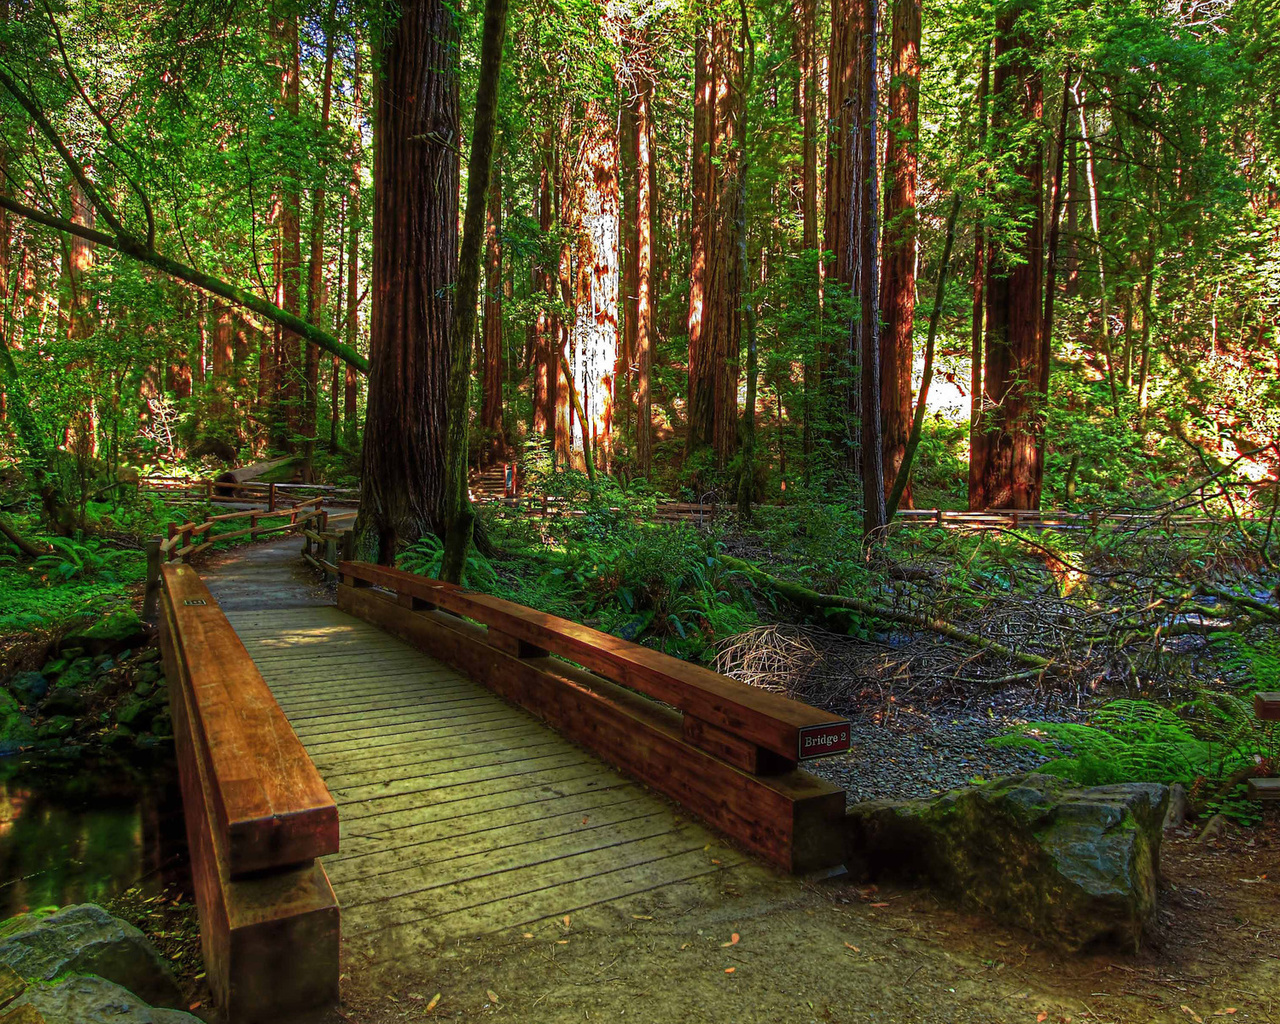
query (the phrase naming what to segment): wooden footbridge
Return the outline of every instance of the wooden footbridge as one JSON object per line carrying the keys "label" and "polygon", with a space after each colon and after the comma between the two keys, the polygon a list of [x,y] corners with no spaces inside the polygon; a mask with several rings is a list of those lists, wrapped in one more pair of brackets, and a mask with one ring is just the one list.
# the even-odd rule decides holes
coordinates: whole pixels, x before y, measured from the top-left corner
{"label": "wooden footbridge", "polygon": [[386,960],[412,955],[452,940],[521,928],[579,912],[617,912],[637,899],[718,898],[717,875],[762,861],[777,872],[808,873],[842,863],[844,791],[802,770],[801,761],[849,748],[848,721],[557,617],[437,581],[370,564],[342,561],[336,597],[298,587],[286,595],[270,584],[286,549],[278,542],[240,554],[231,569],[204,580],[189,564],[163,565],[160,621],[206,965],[216,1000],[232,1021],[269,1021],[337,1001],[343,948]]}

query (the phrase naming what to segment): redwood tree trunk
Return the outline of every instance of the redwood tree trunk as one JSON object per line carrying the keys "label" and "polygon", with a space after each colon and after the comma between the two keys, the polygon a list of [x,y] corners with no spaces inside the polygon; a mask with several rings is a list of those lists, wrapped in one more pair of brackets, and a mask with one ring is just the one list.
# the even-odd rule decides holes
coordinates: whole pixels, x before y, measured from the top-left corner
{"label": "redwood tree trunk", "polygon": [[[301,312],[301,187],[297,166],[287,153],[281,186],[280,217],[280,303],[287,312],[298,316]],[[300,411],[301,386],[303,382],[300,338],[291,332],[281,330],[279,337],[278,372],[284,407],[284,435],[281,439],[287,448],[293,449],[295,436],[303,426]],[[299,118],[300,58],[297,13],[278,21],[281,56],[280,98],[287,116],[296,124]]]}
{"label": "redwood tree trunk", "polygon": [[364,439],[358,536],[361,553],[389,564],[398,550],[427,534],[444,532],[447,389],[450,360],[449,337],[457,262],[459,186],[459,94],[457,64],[458,36],[453,8],[443,0],[403,0],[395,28],[382,46],[375,90],[375,183],[369,395]]}
{"label": "redwood tree trunk", "polygon": [[[983,343],[987,246],[987,234],[983,216],[980,211],[974,218],[974,250],[972,288],[970,408],[968,487],[969,510],[979,511],[985,508],[982,477],[985,461],[985,445],[983,376],[984,356]],[[991,44],[989,40],[984,50],[978,93],[979,123],[978,130],[979,150],[985,159],[988,122]]]}
{"label": "redwood tree trunk", "polygon": [[[892,43],[893,57],[884,170],[889,182],[885,197],[882,254],[881,313],[883,325],[880,343],[884,471],[887,487],[891,490],[904,457],[911,432],[912,407],[913,335],[917,222],[916,197],[921,15],[920,0],[893,0]],[[913,507],[909,482],[900,502],[900,507]]]}
{"label": "redwood tree trunk", "polygon": [[[828,123],[829,127],[826,172],[826,203],[822,249],[831,255],[823,270],[824,294],[850,295],[853,283],[852,207],[854,162],[851,147],[859,54],[857,21],[863,0],[832,0],[832,22],[829,53]],[[817,357],[816,387],[810,401],[812,413],[819,422],[826,445],[818,446],[836,453],[848,452],[853,446],[852,425],[845,420],[853,362],[847,349],[837,349],[824,342]]]}
{"label": "redwood tree trunk", "polygon": [[[358,36],[354,41],[355,54],[352,89],[352,101],[353,139],[351,149],[352,174],[348,187],[348,235],[346,323],[347,344],[355,350],[358,334],[358,279],[361,217],[360,186],[361,153],[360,132],[362,104],[362,48]],[[354,448],[357,441],[359,378],[354,367],[348,363],[345,370],[343,412],[344,441],[348,448]]]}
{"label": "redwood tree trunk", "polygon": [[502,227],[502,186],[500,169],[495,166],[491,179],[486,207],[485,252],[485,279],[483,309],[483,356],[481,426],[492,455],[504,449],[502,396],[503,380],[503,300],[501,231]]}
{"label": "redwood tree trunk", "polygon": [[557,319],[549,310],[555,299],[558,280],[558,266],[551,265],[550,252],[545,244],[555,225],[555,200],[553,186],[553,160],[552,135],[549,127],[544,133],[539,178],[538,209],[539,229],[544,242],[541,259],[536,262],[534,269],[535,290],[540,293],[536,317],[533,362],[533,430],[554,445],[558,371],[559,329]]}
{"label": "redwood tree trunk", "polygon": [[1031,509],[1039,507],[1042,468],[1038,438],[1043,428],[1043,410],[1039,387],[1043,306],[1043,152],[1038,137],[1025,138],[1025,125],[1041,120],[1043,109],[1041,77],[1032,60],[1032,38],[1014,30],[1020,10],[1014,8],[997,19],[992,90],[995,101],[992,130],[997,151],[1010,151],[1020,181],[1018,190],[1008,199],[1007,215],[1019,217],[1026,227],[1014,241],[991,247],[987,278],[984,389],[993,407],[986,416],[979,507]]}
{"label": "redwood tree trunk", "polygon": [[[741,157],[739,135],[742,93],[741,55],[736,45],[736,31],[727,24],[716,24],[702,50],[708,53],[705,85],[695,95],[695,136],[694,173],[703,177],[695,181],[694,194],[703,189],[701,209],[694,214],[694,278],[691,282],[689,392],[689,447],[712,446],[718,466],[723,467],[732,456],[738,441],[737,393],[741,323],[738,313],[742,292],[742,275],[737,255],[739,193],[736,176]],[[699,148],[697,136],[698,121],[707,119],[707,145]],[[702,244],[700,253],[698,212],[702,212]],[[706,111],[699,110],[698,101],[706,95]]]}
{"label": "redwood tree trunk", "polygon": [[690,451],[700,443],[708,443],[712,434],[712,380],[711,357],[706,337],[706,316],[708,255],[713,243],[710,218],[715,168],[710,151],[714,107],[711,35],[710,25],[699,25],[695,37],[695,75],[690,197],[690,291],[687,323],[688,335],[687,447]]}
{"label": "redwood tree trunk", "polygon": [[619,197],[619,159],[617,134],[603,105],[595,101],[588,106],[573,193],[575,316],[571,340],[573,383],[581,402],[583,420],[576,425],[583,461],[589,452],[601,467],[608,469],[612,455],[612,419],[618,339]]}
{"label": "redwood tree trunk", "polygon": [[637,469],[643,475],[649,475],[652,467],[652,424],[650,382],[653,344],[652,250],[653,232],[653,206],[652,183],[654,168],[652,156],[653,143],[651,105],[654,84],[651,68],[646,60],[640,71],[639,92],[636,109],[636,170],[635,177],[637,240],[635,255],[637,288],[637,310],[635,344],[638,367],[637,394]]}
{"label": "redwood tree trunk", "polygon": [[[324,233],[326,201],[323,173],[313,191],[307,295],[307,321],[319,327],[328,300],[323,275],[325,260]],[[305,348],[305,361],[301,431],[303,435],[303,475],[305,481],[310,482],[317,434],[319,351],[316,346],[308,344]],[[322,141],[327,134],[330,116],[334,54],[334,36],[330,31],[326,36],[319,135]]]}

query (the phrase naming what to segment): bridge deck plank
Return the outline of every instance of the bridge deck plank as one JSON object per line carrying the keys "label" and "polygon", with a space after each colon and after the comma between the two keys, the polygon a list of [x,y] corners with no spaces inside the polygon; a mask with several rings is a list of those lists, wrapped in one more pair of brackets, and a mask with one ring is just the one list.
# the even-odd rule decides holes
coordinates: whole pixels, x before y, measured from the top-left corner
{"label": "bridge deck plank", "polygon": [[459,938],[530,925],[589,907],[606,907],[616,914],[637,894],[696,885],[704,895],[718,890],[720,872],[754,873],[762,870],[660,796],[618,773],[469,679],[384,632],[332,608],[230,609],[228,616],[334,796],[339,808],[340,851],[323,860],[343,910],[344,935],[377,948],[380,959]]}

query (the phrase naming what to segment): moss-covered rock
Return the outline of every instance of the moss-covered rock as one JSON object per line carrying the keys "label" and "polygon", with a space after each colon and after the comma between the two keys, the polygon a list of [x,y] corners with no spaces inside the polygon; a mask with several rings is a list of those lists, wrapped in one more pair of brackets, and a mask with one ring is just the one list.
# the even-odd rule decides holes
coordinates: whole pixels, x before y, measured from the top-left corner
{"label": "moss-covered rock", "polygon": [[15,674],[8,682],[8,690],[21,705],[32,706],[37,704],[44,699],[50,688],[48,680],[41,673],[28,671]]}
{"label": "moss-covered rock", "polygon": [[46,716],[64,715],[74,717],[82,715],[87,707],[87,699],[78,688],[60,685],[52,689],[41,706],[41,712]]}
{"label": "moss-covered rock", "polygon": [[7,692],[0,690],[0,756],[16,753],[23,747],[31,745],[38,737],[29,717],[24,714],[16,699]]}
{"label": "moss-covered rock", "polygon": [[63,642],[63,653],[65,657],[68,644],[78,647],[93,655],[109,654],[138,645],[145,640],[145,626],[131,608],[118,608],[103,618],[65,638]]}
{"label": "moss-covered rock", "polygon": [[53,981],[69,974],[93,974],[128,989],[131,993],[156,1005],[171,1007],[181,1006],[182,992],[168,966],[142,932],[92,903],[65,908],[51,915],[27,914],[6,921],[0,932],[0,962],[10,967],[23,979],[29,981]]}
{"label": "moss-covered rock", "polygon": [[1131,784],[1080,789],[1055,776],[1029,775],[953,791],[931,801],[873,802],[854,805],[848,812],[850,865],[867,878],[925,879],[936,887],[1009,923],[1020,926],[1069,951],[1106,943],[1136,950],[1146,924],[1155,909],[1160,841],[1168,791],[1161,785]]}

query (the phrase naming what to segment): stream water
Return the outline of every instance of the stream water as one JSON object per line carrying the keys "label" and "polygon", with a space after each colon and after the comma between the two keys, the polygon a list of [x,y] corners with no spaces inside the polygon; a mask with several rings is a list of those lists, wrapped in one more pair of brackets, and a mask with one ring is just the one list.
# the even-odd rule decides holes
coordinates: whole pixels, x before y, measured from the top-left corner
{"label": "stream water", "polygon": [[41,907],[107,901],[133,887],[148,895],[175,884],[190,893],[186,843],[176,769],[170,758],[151,757],[141,763],[116,760],[65,761],[0,759],[0,919]]}

